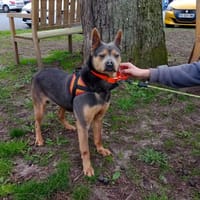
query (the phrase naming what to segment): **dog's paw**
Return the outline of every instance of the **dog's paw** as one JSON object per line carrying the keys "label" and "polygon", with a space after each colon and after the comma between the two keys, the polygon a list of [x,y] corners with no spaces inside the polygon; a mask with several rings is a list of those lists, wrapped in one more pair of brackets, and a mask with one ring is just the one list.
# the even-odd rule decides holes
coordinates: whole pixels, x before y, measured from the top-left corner
{"label": "dog's paw", "polygon": [[67,123],[64,124],[64,125],[67,130],[76,131],[76,127]]}
{"label": "dog's paw", "polygon": [[98,153],[102,154],[104,156],[108,156],[112,154],[109,149],[103,148],[105,147],[101,147],[97,149]]}
{"label": "dog's paw", "polygon": [[89,177],[94,176],[94,168],[93,170],[92,166],[88,167],[83,169],[84,173],[84,175],[88,176]]}
{"label": "dog's paw", "polygon": [[35,144],[35,145],[39,146],[43,146],[44,144],[44,143],[43,139],[36,139]]}
{"label": "dog's paw", "polygon": [[68,130],[76,131],[76,127],[72,125],[69,125],[68,128]]}

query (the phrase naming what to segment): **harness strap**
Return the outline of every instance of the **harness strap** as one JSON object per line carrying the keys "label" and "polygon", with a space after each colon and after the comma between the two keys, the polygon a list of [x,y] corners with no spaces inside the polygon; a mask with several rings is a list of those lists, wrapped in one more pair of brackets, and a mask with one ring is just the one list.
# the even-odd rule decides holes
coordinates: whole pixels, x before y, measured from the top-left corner
{"label": "harness strap", "polygon": [[89,89],[83,81],[80,75],[80,72],[76,72],[72,75],[72,79],[70,85],[70,93],[71,93],[73,98],[78,95],[80,95],[86,92],[87,91],[89,92],[90,90]]}

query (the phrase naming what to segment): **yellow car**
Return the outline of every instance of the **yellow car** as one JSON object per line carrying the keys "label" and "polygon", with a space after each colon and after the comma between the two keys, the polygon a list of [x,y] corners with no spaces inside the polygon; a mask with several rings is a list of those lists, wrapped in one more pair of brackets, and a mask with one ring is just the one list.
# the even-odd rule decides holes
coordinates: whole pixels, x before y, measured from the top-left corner
{"label": "yellow car", "polygon": [[171,27],[179,25],[188,26],[195,26],[196,18],[196,0],[175,0],[170,3],[165,11],[164,16],[164,23],[166,27]]}

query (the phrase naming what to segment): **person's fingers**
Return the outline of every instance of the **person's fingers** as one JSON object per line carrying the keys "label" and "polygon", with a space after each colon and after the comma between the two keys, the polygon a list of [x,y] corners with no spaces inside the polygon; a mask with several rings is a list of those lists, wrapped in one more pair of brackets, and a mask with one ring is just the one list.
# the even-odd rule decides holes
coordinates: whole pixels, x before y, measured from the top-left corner
{"label": "person's fingers", "polygon": [[127,62],[124,63],[121,63],[120,66],[121,69],[131,68],[135,66],[131,63]]}
{"label": "person's fingers", "polygon": [[129,69],[122,69],[121,72],[125,74],[131,74],[131,70]]}

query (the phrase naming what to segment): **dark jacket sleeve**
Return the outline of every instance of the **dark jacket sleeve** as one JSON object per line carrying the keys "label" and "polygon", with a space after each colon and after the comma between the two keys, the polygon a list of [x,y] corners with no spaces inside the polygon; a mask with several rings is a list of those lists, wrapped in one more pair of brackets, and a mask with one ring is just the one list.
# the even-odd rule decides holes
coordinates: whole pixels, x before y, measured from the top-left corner
{"label": "dark jacket sleeve", "polygon": [[158,83],[172,87],[177,88],[195,86],[200,85],[200,62],[195,62],[190,64],[186,64],[175,66],[169,67],[166,65],[159,66],[158,68],[151,68],[150,71],[150,80],[148,80],[152,83]]}

